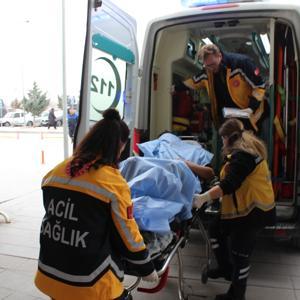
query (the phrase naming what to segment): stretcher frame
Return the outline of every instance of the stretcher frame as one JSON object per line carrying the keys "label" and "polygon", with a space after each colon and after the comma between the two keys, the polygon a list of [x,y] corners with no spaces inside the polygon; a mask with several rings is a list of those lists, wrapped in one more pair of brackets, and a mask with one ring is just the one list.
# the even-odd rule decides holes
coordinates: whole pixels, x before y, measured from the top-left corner
{"label": "stretcher frame", "polygon": [[174,244],[170,252],[161,269],[156,271],[159,277],[159,281],[155,287],[150,288],[138,287],[142,279],[141,277],[136,277],[136,280],[130,285],[126,289],[129,295],[136,289],[140,292],[145,293],[156,293],[163,289],[167,282],[170,264],[174,256],[176,255],[178,260],[178,277],[177,281],[178,287],[178,300],[187,300],[188,298],[184,291],[184,279],[181,249],[185,247],[189,239],[189,232],[191,228],[198,228],[205,242],[205,263],[202,264],[201,269],[201,282],[206,284],[208,279],[208,273],[209,267],[211,263],[211,254],[212,252],[209,238],[205,228],[201,220],[201,214],[206,213],[202,208],[194,210],[192,218],[187,226],[181,230],[178,240]]}

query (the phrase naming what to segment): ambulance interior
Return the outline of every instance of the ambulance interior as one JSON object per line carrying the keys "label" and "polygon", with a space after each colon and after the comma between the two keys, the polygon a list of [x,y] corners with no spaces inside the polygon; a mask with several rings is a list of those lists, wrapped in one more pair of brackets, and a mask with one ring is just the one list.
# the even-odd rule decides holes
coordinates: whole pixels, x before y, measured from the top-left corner
{"label": "ambulance interior", "polygon": [[183,80],[199,73],[203,67],[196,54],[203,44],[214,43],[223,51],[246,54],[251,57],[259,68],[260,72],[266,83],[266,98],[265,116],[261,124],[260,136],[265,142],[268,149],[269,163],[277,201],[287,207],[282,218],[291,218],[294,213],[293,209],[289,209],[295,200],[297,176],[296,171],[298,147],[297,134],[298,123],[297,119],[298,105],[296,100],[299,95],[299,69],[297,49],[292,26],[282,20],[277,19],[251,18],[237,18],[178,25],[165,28],[158,33],[155,44],[155,52],[152,67],[152,80],[150,108],[149,135],[150,139],[156,139],[163,131],[170,131],[180,136],[191,136],[206,145],[215,155],[214,167],[218,171],[221,146],[211,120],[209,109],[210,102],[205,90],[196,91],[188,89],[182,84]]}

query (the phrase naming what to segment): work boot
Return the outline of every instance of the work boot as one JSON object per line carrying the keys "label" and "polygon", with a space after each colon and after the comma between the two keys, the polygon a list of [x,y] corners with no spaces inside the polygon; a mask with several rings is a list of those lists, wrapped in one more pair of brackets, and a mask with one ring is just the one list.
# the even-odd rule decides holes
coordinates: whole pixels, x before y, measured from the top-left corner
{"label": "work boot", "polygon": [[224,294],[220,294],[215,297],[215,300],[245,300],[245,296],[244,296],[241,298],[237,298],[228,294],[228,293]]}
{"label": "work boot", "polygon": [[231,272],[225,271],[223,269],[219,268],[216,268],[208,270],[207,274],[208,278],[214,279],[223,278],[228,281],[231,281]]}
{"label": "work boot", "polygon": [[220,294],[215,297],[215,300],[245,300],[245,291],[246,287],[244,286],[235,286],[234,288],[233,284],[231,284],[229,289],[226,294]]}

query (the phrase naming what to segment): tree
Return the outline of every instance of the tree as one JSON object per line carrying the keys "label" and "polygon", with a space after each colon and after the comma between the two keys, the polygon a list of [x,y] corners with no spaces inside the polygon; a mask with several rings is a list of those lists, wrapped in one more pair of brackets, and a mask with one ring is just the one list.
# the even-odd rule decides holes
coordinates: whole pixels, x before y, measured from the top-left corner
{"label": "tree", "polygon": [[22,101],[19,101],[16,97],[16,99],[12,101],[10,106],[15,109],[19,109],[22,108]]}
{"label": "tree", "polygon": [[50,100],[47,97],[47,93],[43,93],[39,88],[36,82],[33,83],[33,88],[28,92],[27,97],[28,98],[24,97],[23,100],[23,107],[25,111],[30,112],[31,112],[33,116],[37,116],[41,114],[46,108],[49,104]]}

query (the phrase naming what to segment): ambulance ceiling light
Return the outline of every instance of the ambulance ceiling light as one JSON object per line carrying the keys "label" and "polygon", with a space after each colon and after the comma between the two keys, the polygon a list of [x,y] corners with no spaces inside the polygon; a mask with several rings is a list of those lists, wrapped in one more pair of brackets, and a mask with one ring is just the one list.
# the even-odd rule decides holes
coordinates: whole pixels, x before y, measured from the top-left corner
{"label": "ambulance ceiling light", "polygon": [[269,39],[267,34],[260,34],[260,37],[264,46],[266,53],[269,54],[270,52],[270,44]]}
{"label": "ambulance ceiling light", "polygon": [[208,38],[204,38],[206,39],[202,39],[202,40],[206,45],[213,44],[212,41]]}
{"label": "ambulance ceiling light", "polygon": [[230,2],[227,0],[181,0],[181,2],[182,6],[187,7],[193,7],[204,6],[218,4],[224,4]]}
{"label": "ambulance ceiling light", "polygon": [[197,7],[213,5],[228,4],[246,2],[250,2],[261,1],[259,0],[181,0],[181,5],[184,7]]}

